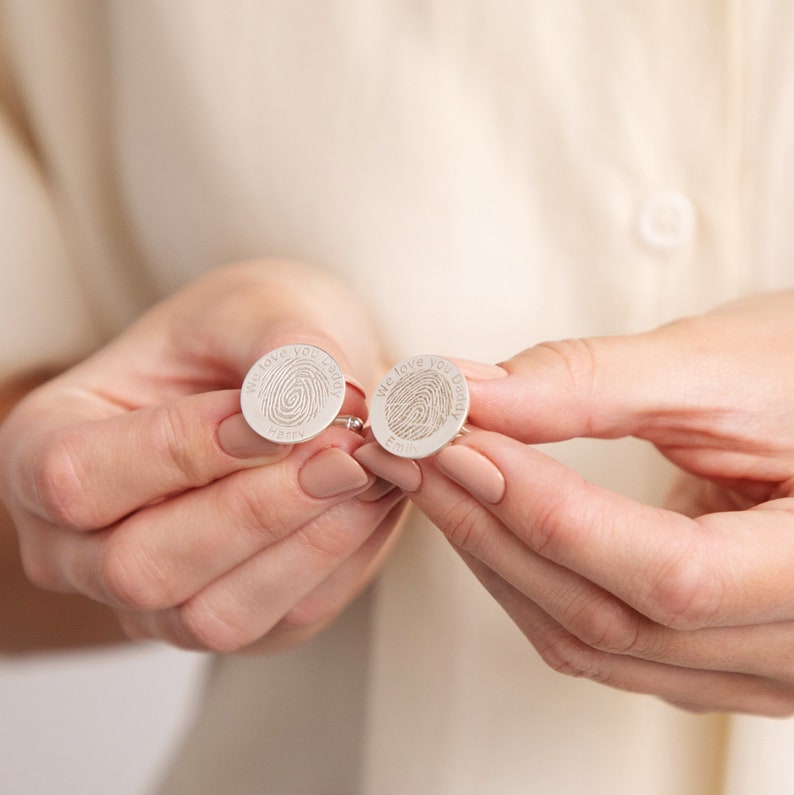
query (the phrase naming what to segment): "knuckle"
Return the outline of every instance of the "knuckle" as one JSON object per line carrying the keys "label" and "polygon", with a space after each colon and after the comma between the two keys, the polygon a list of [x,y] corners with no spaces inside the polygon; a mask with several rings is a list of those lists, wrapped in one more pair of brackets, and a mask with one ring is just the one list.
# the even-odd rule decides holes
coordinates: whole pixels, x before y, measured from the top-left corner
{"label": "knuckle", "polygon": [[584,644],[600,651],[615,654],[641,654],[646,644],[641,617],[635,612],[609,595],[605,593],[596,595],[585,602],[573,605],[570,614],[563,618],[562,623]]}
{"label": "knuckle", "polygon": [[680,554],[665,567],[650,593],[647,614],[651,619],[668,628],[683,631],[690,631],[705,628],[713,624],[720,613],[724,598],[723,589],[715,574],[714,564],[709,562],[706,550],[698,550],[693,553]]}
{"label": "knuckle", "polygon": [[297,531],[297,535],[313,557],[318,557],[323,561],[333,564],[338,563],[348,557],[352,550],[351,543],[353,539],[346,525],[334,524],[323,522],[315,522],[309,526],[305,526]]}
{"label": "knuckle", "polygon": [[310,636],[317,632],[332,621],[338,613],[338,607],[330,605],[322,599],[309,596],[293,607],[286,613],[278,625],[291,632],[295,631],[303,637]]}
{"label": "knuckle", "polygon": [[287,536],[294,529],[287,513],[279,510],[274,497],[280,490],[258,488],[252,481],[258,474],[254,471],[247,471],[236,476],[229,481],[230,489],[228,496],[231,516],[235,517],[235,524],[243,530],[252,533],[264,544],[273,543]]}
{"label": "knuckle", "polygon": [[342,503],[326,511],[293,532],[305,551],[313,558],[319,559],[320,567],[330,565],[335,567],[349,556],[365,539],[376,526],[374,522],[363,520],[354,503]]}
{"label": "knuckle", "polygon": [[439,518],[438,523],[450,543],[455,547],[475,555],[483,553],[482,547],[484,535],[481,531],[485,523],[484,511],[479,504],[466,501],[455,506],[448,512]]}
{"label": "knuckle", "polygon": [[62,578],[56,572],[46,556],[30,551],[25,544],[20,546],[20,557],[24,573],[28,580],[36,587],[47,591],[56,591],[62,588]]}
{"label": "knuckle", "polygon": [[197,454],[189,442],[197,436],[194,427],[193,415],[181,404],[168,404],[157,412],[157,426],[155,434],[158,458],[164,460],[171,469],[182,474],[188,482],[200,485],[206,482],[203,473],[205,456]]}
{"label": "knuckle", "polygon": [[31,464],[31,477],[35,497],[45,517],[58,526],[80,530],[96,529],[97,524],[97,515],[85,488],[86,479],[78,460],[71,438],[71,434],[61,433],[36,454]]}
{"label": "knuckle", "polygon": [[[581,410],[592,404],[592,395],[596,384],[597,361],[595,341],[585,338],[570,338],[560,340],[541,342],[534,349],[550,354],[563,377],[568,383],[568,392],[580,405]],[[587,414],[583,413],[583,432],[586,436],[591,430]]]}
{"label": "knuckle", "polygon": [[523,521],[525,528],[531,532],[531,540],[533,550],[545,556],[555,559],[560,539],[559,529],[580,523],[571,514],[571,505],[564,492],[554,497],[549,496],[543,505],[529,506],[530,512]]}
{"label": "knuckle", "polygon": [[145,630],[139,621],[137,614],[127,611],[117,611],[116,616],[121,630],[127,638],[134,641],[150,639],[152,635]]}
{"label": "knuckle", "polygon": [[526,501],[523,509],[524,513],[519,520],[524,531],[523,535],[534,551],[553,560],[561,560],[566,554],[566,550],[574,539],[572,532],[579,528],[587,528],[596,535],[602,533],[609,519],[597,505],[581,496],[589,486],[581,476],[569,470],[561,475],[554,493],[545,494],[534,501]]}
{"label": "knuckle", "polygon": [[148,611],[164,609],[171,606],[173,600],[169,591],[168,580],[154,563],[142,550],[139,544],[128,543],[124,537],[119,535],[109,535],[100,558],[98,575],[99,587],[111,603],[136,611]]}
{"label": "knuckle", "polygon": [[588,646],[564,630],[551,633],[546,642],[536,644],[537,649],[543,661],[556,672],[573,678],[586,678],[593,681],[608,684],[610,678],[605,663],[606,655],[602,652]]}
{"label": "knuckle", "polygon": [[240,651],[257,640],[263,633],[254,628],[254,623],[230,610],[222,610],[199,599],[192,599],[178,608],[178,618],[184,645],[191,648],[217,653],[232,653]]}

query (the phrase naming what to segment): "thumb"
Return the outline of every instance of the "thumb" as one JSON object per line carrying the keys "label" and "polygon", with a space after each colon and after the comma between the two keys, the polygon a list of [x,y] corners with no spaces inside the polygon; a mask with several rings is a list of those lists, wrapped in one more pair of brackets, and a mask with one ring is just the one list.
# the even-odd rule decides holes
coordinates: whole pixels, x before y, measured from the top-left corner
{"label": "thumb", "polygon": [[653,332],[621,337],[597,337],[544,342],[523,351],[495,368],[461,360],[455,362],[467,377],[471,398],[469,420],[472,425],[530,443],[552,442],[577,437],[615,438],[628,435],[643,436],[643,426],[683,398],[677,392],[687,390],[670,373],[671,353],[667,344]]}
{"label": "thumb", "polygon": [[379,353],[372,328],[360,301],[339,281],[307,266],[282,261],[256,261],[217,268],[185,287],[145,313],[131,327],[93,357],[94,371],[101,371],[103,379],[132,394],[141,382],[163,381],[164,375],[192,391],[238,387],[251,366],[268,351],[286,344],[308,343],[323,349],[336,359],[346,375],[369,386],[380,370]]}

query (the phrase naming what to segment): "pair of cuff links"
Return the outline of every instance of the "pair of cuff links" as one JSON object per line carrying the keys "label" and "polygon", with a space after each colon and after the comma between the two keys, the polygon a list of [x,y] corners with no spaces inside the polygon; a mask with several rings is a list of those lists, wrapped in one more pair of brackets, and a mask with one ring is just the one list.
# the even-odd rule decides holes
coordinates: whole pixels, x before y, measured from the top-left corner
{"label": "pair of cuff links", "polygon": [[[309,344],[290,344],[272,350],[256,362],[245,377],[241,390],[241,411],[252,429],[265,438],[283,444],[292,444],[312,439],[331,425],[339,425],[360,433],[365,425],[360,417],[340,414],[344,400],[346,385],[350,383],[333,357],[323,349]],[[378,385],[372,398],[370,410],[370,424],[375,438],[384,449],[399,457],[417,459],[435,454],[463,432],[469,408],[469,395],[465,376],[451,361],[437,355],[420,355],[407,358],[391,368]]]}

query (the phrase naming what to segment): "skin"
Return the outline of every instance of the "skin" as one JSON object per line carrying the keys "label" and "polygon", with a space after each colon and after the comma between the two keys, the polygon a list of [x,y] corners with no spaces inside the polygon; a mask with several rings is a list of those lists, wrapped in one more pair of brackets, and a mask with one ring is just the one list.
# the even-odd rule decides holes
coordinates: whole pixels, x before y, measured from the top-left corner
{"label": "skin", "polygon": [[[103,605],[80,595],[64,595],[45,591],[34,586],[26,576],[21,565],[16,534],[10,516],[0,503],[0,644],[3,652],[29,652],[88,646],[123,640],[124,636],[112,612]],[[56,375],[52,370],[25,374],[7,383],[0,391],[0,421],[31,391]]]}
{"label": "skin", "polygon": [[[794,479],[794,291],[751,297],[700,317],[681,320],[642,335],[545,343],[523,352],[501,365],[510,374],[505,378],[469,381],[472,394],[471,424],[479,428],[455,443],[478,453],[463,478],[446,451],[422,464],[422,486],[410,496],[435,523],[552,668],[626,690],[650,693],[693,711],[727,710],[780,716],[794,713]],[[648,441],[680,468],[680,476],[665,508],[645,505],[591,484],[555,460],[525,445],[581,437],[615,438],[630,435]],[[483,496],[483,485],[497,482],[501,472],[503,486]]]}
{"label": "skin", "polygon": [[[331,277],[292,262],[261,261],[220,268],[154,308],[104,349],[25,396],[0,427],[2,497],[18,532],[22,561],[28,576],[38,588],[85,597],[110,608],[129,637],[161,639],[183,647],[219,651],[278,649],[300,644],[328,624],[370,581],[390,545],[405,500],[398,490],[387,491],[348,457],[364,440],[353,432],[333,427],[305,444],[279,447],[249,432],[239,416],[239,386],[250,365],[270,349],[289,342],[312,342],[335,356],[345,372],[363,384],[372,383],[383,367],[370,323],[356,299]],[[364,478],[352,488],[330,497],[311,496],[300,486],[307,462],[334,447]],[[367,417],[364,395],[348,386],[342,412]],[[234,425],[234,445],[228,447],[228,418]]]}
{"label": "skin", "polygon": [[[794,551],[794,371],[790,366],[794,335],[794,291],[746,298],[702,317],[684,319],[645,334],[543,343],[502,364],[507,377],[471,380],[473,431],[454,444],[475,456],[464,478],[447,451],[421,463],[421,484],[410,497],[432,519],[551,667],[629,691],[651,693],[694,711],[727,710],[780,716],[794,713],[794,591],[790,586]],[[375,336],[355,299],[327,277],[288,263],[248,263],[212,273],[156,308],[106,349],[28,395],[0,428],[2,494],[18,528],[23,564],[38,587],[83,596],[111,608],[129,635],[213,650],[276,649],[301,643],[332,620],[375,574],[393,539],[403,501],[398,489],[367,501],[368,484],[352,492],[317,500],[300,489],[300,469],[318,452],[332,446],[352,454],[364,440],[338,428],[291,450],[250,445],[244,457],[230,455],[219,442],[219,428],[235,410],[235,386],[259,354],[297,338],[327,347],[353,376],[371,387],[384,364],[371,346]],[[580,437],[616,438],[631,435],[647,441],[679,467],[681,475],[666,507],[644,505],[589,483],[560,463],[526,445]],[[353,390],[343,411],[365,412],[361,396]]]}

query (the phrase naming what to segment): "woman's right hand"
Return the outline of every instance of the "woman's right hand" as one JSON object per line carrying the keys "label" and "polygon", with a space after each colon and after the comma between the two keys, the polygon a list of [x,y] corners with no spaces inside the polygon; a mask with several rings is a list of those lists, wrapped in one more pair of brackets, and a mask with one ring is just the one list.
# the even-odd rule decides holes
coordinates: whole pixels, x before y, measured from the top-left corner
{"label": "woman's right hand", "polygon": [[[290,646],[302,642],[332,620],[366,584],[377,569],[402,511],[402,494],[373,479],[350,455],[363,443],[358,434],[333,426],[311,441],[292,447],[267,442],[248,428],[239,410],[239,386],[249,366],[270,349],[291,342],[313,343],[328,350],[355,380],[372,384],[381,366],[366,315],[343,286],[317,271],[290,263],[263,261],[217,269],[153,309],[101,351],[28,395],[0,427],[2,497],[17,527],[24,566],[34,583],[46,589],[84,594],[114,607],[130,637],[162,639],[183,647],[223,651]],[[348,386],[342,412],[366,417],[365,397]]]}

